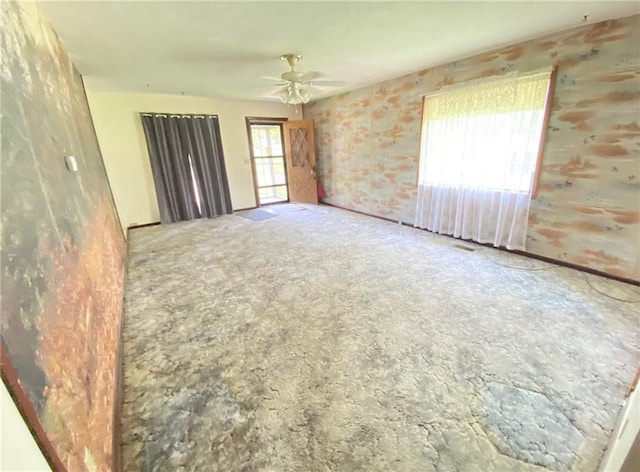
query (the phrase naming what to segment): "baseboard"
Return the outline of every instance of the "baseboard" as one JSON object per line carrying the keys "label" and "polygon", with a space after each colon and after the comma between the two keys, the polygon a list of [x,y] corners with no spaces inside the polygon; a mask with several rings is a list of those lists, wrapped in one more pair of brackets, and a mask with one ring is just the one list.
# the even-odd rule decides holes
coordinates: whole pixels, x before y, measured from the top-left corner
{"label": "baseboard", "polygon": [[128,269],[128,263],[129,259],[128,254],[129,244],[125,243],[124,259],[123,263],[122,300],[120,319],[117,335],[117,344],[115,364],[114,385],[114,398],[112,428],[112,472],[122,472],[123,468],[122,447],[122,410],[123,394],[124,360],[123,337],[125,317],[125,302],[126,284]]}
{"label": "baseboard", "polygon": [[159,222],[154,222],[142,224],[137,224],[127,227],[127,232],[130,230],[159,225],[162,223],[158,221]]}
{"label": "baseboard", "polygon": [[517,250],[510,250],[500,247],[496,248],[491,245],[487,246],[504,251],[517,254],[534,259],[583,272],[603,277],[609,279],[637,286],[640,286],[640,281],[636,281],[636,280],[611,274],[587,267],[582,266],[536,254]]}
{"label": "baseboard", "polygon": [[358,214],[375,218],[394,223],[399,224],[410,227],[414,227],[412,224],[391,218],[373,214],[353,209],[333,204],[323,201],[319,201],[319,205],[323,205],[332,207],[352,212]]}
{"label": "baseboard", "polygon": [[294,204],[297,202],[292,202],[289,200],[284,200],[286,201],[281,201],[266,203],[262,204],[258,207],[262,207],[275,205],[290,204]]}
{"label": "baseboard", "polygon": [[[154,226],[161,225],[161,222],[157,221],[159,222],[153,222],[149,223],[132,225],[127,228],[127,233],[129,230],[133,230],[148,227]],[[255,206],[251,206],[253,207],[249,207],[237,209],[233,209],[232,212],[233,213],[240,211],[250,210],[259,208],[261,207]],[[199,218],[194,218],[197,219],[201,219]],[[268,205],[270,204],[265,204]]]}
{"label": "baseboard", "polygon": [[[594,269],[536,254],[517,250],[511,250],[501,247],[496,247],[491,244],[485,243],[481,243],[471,240],[456,238],[454,236],[437,233],[431,233],[461,241],[495,249],[541,261],[599,276],[609,279],[629,284],[636,286],[640,286],[640,281],[607,273]],[[412,224],[405,222],[344,207],[325,202],[321,202],[322,204],[363,215],[372,217],[383,220],[401,224],[410,227],[417,229],[415,230],[429,231],[429,230],[418,228]]]}

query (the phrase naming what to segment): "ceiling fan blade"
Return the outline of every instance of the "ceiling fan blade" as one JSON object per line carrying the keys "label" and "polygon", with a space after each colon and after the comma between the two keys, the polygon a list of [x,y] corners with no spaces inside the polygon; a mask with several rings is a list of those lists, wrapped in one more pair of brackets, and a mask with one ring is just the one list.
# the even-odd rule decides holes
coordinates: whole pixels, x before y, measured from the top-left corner
{"label": "ceiling fan blade", "polygon": [[277,86],[277,87],[272,89],[268,92],[264,94],[264,96],[277,97],[284,91],[285,87]]}
{"label": "ceiling fan blade", "polygon": [[323,76],[322,74],[316,71],[311,71],[306,73],[299,79],[299,80],[303,82],[309,82],[315,80],[313,79],[319,78]]}
{"label": "ceiling fan blade", "polygon": [[311,81],[311,86],[322,87],[330,87],[334,86],[337,87],[346,85],[346,81],[325,81],[322,80],[318,81]]}
{"label": "ceiling fan blade", "polygon": [[325,96],[330,95],[337,92],[327,88],[309,87],[307,89],[312,95],[312,99],[314,99],[318,97],[319,96]]}
{"label": "ceiling fan blade", "polygon": [[283,82],[283,79],[280,77],[266,76],[262,76],[258,78],[261,79],[274,81],[281,82]]}

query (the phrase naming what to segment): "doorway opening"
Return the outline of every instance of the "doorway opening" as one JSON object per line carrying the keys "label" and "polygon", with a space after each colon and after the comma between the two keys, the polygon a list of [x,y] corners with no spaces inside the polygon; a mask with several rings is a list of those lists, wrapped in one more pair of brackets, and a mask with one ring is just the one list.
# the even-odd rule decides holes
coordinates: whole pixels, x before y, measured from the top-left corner
{"label": "doorway opening", "polygon": [[286,162],[285,158],[283,128],[282,123],[287,119],[261,118],[247,118],[247,123],[256,197],[258,206],[289,201],[289,194],[287,182]]}

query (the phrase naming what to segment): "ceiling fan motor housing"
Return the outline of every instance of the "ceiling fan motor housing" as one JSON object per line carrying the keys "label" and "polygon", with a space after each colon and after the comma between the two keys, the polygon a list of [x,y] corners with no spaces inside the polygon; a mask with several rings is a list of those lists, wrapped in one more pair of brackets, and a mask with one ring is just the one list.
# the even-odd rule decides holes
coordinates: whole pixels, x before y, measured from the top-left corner
{"label": "ceiling fan motor housing", "polygon": [[296,81],[300,81],[300,80],[305,74],[301,72],[293,71],[288,71],[290,72],[285,72],[280,75],[283,80],[295,82]]}

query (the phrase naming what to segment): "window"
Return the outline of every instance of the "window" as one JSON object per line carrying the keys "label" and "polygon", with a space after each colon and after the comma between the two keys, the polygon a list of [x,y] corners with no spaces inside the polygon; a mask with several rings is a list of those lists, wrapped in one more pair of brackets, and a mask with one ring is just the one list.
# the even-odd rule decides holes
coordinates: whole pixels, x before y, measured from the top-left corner
{"label": "window", "polygon": [[416,226],[446,234],[515,249],[525,249],[526,231],[530,201],[535,189],[540,163],[541,149],[552,90],[551,69],[526,75],[510,74],[506,76],[487,78],[446,88],[424,99],[421,143]]}
{"label": "window", "polygon": [[420,182],[425,184],[530,193],[537,166],[550,72],[517,77],[498,78],[478,85],[471,85],[425,98],[421,153]]}

